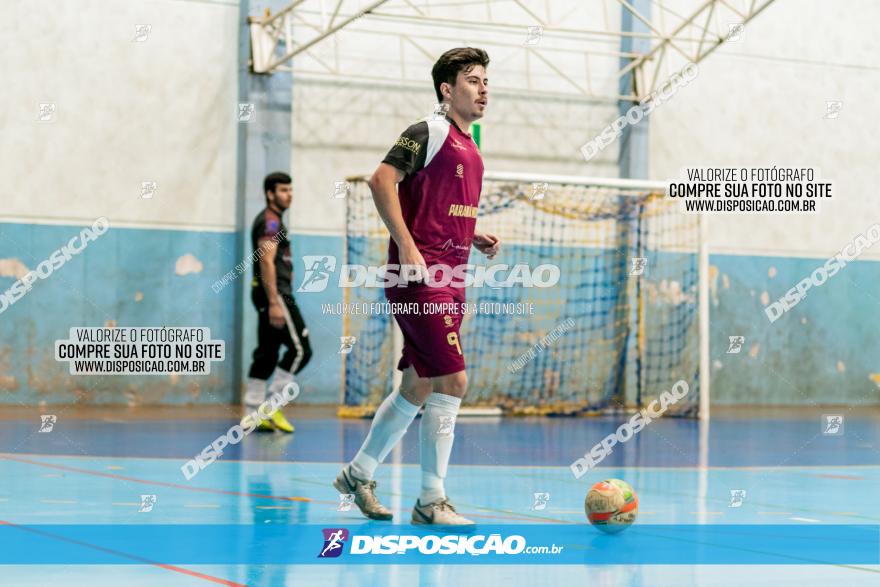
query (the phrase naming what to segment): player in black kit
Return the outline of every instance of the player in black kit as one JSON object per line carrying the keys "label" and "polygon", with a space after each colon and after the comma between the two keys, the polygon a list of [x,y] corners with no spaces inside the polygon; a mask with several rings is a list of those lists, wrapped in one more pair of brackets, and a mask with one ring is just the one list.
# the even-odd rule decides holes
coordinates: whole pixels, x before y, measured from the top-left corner
{"label": "player in black kit", "polygon": [[[293,376],[305,367],[312,355],[308,332],[292,294],[292,261],[287,231],[282,220],[282,214],[290,206],[292,199],[292,181],[290,176],[276,171],[264,179],[264,191],[267,207],[255,217],[251,232],[251,242],[258,262],[254,264],[254,278],[252,284],[252,301],[259,314],[258,341],[250,368],[244,402],[250,410],[256,409],[266,400],[267,382],[272,377],[268,390],[270,394],[279,393],[293,380]],[[295,429],[279,409],[257,425],[258,430],[279,430],[290,433]],[[287,350],[279,362],[278,355],[282,343]]]}

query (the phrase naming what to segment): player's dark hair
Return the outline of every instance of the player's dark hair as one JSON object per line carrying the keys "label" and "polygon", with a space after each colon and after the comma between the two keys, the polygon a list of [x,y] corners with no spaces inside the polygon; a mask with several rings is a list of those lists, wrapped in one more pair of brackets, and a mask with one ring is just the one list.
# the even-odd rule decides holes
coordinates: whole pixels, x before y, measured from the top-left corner
{"label": "player's dark hair", "polygon": [[467,73],[477,65],[487,67],[489,63],[488,55],[485,50],[469,47],[455,48],[445,52],[438,60],[432,68],[432,77],[438,102],[442,102],[443,97],[439,86],[444,82],[454,85],[459,72]]}
{"label": "player's dark hair", "polygon": [[292,184],[292,179],[288,174],[281,172],[273,172],[265,177],[264,182],[264,196],[270,191],[274,192],[277,185],[280,184]]}

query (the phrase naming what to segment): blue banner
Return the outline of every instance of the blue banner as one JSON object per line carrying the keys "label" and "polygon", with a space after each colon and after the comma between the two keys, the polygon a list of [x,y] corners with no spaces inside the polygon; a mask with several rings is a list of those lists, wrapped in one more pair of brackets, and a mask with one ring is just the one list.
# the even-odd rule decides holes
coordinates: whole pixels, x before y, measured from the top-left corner
{"label": "blue banner", "polygon": [[437,528],[369,522],[359,525],[335,526],[321,525],[4,525],[0,526],[0,564],[440,564],[570,564],[574,565],[659,564],[750,564],[880,564],[880,525],[636,525],[617,535],[606,535],[587,525],[481,525],[469,533],[445,532]]}

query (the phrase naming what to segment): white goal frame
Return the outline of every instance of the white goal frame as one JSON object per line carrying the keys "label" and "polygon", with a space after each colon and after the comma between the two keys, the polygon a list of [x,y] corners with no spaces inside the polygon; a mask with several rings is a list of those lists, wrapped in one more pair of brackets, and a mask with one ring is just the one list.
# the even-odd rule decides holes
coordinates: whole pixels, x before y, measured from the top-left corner
{"label": "white goal frame", "polygon": [[[699,375],[700,385],[698,419],[708,421],[710,417],[710,385],[709,304],[709,255],[707,233],[707,224],[705,213],[698,213],[698,297]],[[591,185],[598,187],[654,191],[666,193],[669,184],[659,181],[619,178],[605,178],[582,176],[554,175],[514,172],[486,172],[483,177],[484,180],[532,183]],[[463,408],[459,415],[476,416],[501,416],[500,408]],[[395,356],[399,356],[402,349],[403,341],[402,334],[396,322],[392,321],[394,330],[393,345]],[[401,383],[402,373],[395,369],[393,376],[393,383],[396,389]],[[365,181],[370,178],[366,174],[347,178],[347,181]]]}

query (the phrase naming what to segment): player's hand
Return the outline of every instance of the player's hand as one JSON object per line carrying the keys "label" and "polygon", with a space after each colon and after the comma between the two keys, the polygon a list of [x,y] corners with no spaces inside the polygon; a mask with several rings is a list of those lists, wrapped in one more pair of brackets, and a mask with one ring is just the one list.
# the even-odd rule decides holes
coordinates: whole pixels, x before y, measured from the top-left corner
{"label": "player's hand", "polygon": [[424,283],[428,283],[429,276],[426,263],[422,255],[415,245],[401,248],[399,256],[400,264],[400,277],[406,281],[416,283],[420,282]]}
{"label": "player's hand", "polygon": [[285,318],[283,309],[280,302],[274,302],[269,305],[268,313],[269,311],[269,323],[275,328],[280,329],[285,327]]}
{"label": "player's hand", "polygon": [[500,240],[497,236],[487,233],[475,233],[473,239],[473,246],[478,249],[481,253],[485,254],[490,260],[496,256],[500,248]]}

